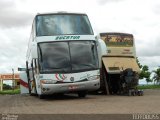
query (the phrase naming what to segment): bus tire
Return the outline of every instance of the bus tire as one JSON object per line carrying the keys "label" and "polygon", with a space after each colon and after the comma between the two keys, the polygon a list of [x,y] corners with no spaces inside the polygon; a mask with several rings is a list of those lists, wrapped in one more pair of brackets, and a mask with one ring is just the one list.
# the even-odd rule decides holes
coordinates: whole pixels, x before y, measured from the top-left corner
{"label": "bus tire", "polygon": [[34,93],[30,93],[30,96],[35,96],[35,94]]}
{"label": "bus tire", "polygon": [[39,99],[44,99],[44,95],[38,95]]}
{"label": "bus tire", "polygon": [[79,99],[80,98],[85,98],[87,94],[87,92],[85,91],[80,91],[82,92],[78,92]]}

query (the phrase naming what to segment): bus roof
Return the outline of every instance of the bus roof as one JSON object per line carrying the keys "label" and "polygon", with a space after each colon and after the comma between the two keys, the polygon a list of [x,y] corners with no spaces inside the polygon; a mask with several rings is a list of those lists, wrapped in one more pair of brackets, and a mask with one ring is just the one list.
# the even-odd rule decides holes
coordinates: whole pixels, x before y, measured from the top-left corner
{"label": "bus roof", "polygon": [[88,15],[84,13],[77,13],[73,12],[61,11],[56,11],[58,12],[54,12],[42,13],[37,13],[37,15],[35,16],[42,15],[46,15],[59,14],[75,14],[84,15]]}

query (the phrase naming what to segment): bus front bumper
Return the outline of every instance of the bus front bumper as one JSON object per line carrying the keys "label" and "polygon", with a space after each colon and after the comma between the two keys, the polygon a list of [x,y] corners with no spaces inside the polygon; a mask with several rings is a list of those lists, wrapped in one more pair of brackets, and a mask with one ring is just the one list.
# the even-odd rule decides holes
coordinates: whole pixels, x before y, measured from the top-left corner
{"label": "bus front bumper", "polygon": [[82,82],[67,83],[53,84],[42,84],[41,88],[42,94],[46,95],[48,94],[63,93],[73,92],[84,91],[94,91],[100,88],[100,80],[98,79],[96,80],[94,80]]}

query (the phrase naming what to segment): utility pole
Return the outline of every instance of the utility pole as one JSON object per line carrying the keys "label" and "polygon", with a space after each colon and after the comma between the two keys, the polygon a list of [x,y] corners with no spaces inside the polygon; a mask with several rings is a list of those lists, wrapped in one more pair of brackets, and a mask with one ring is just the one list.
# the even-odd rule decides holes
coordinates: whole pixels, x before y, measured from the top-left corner
{"label": "utility pole", "polygon": [[14,69],[12,67],[12,89],[14,92],[14,82],[15,84],[14,77]]}

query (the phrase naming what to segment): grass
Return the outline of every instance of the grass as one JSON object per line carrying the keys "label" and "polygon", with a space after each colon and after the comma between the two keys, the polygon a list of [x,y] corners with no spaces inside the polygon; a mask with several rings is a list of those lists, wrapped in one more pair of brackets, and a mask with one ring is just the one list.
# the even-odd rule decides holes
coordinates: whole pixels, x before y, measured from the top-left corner
{"label": "grass", "polygon": [[138,89],[160,89],[160,85],[144,85],[142,86],[138,86]]}
{"label": "grass", "polygon": [[17,89],[13,90],[6,90],[0,91],[0,94],[20,94],[20,89]]}

